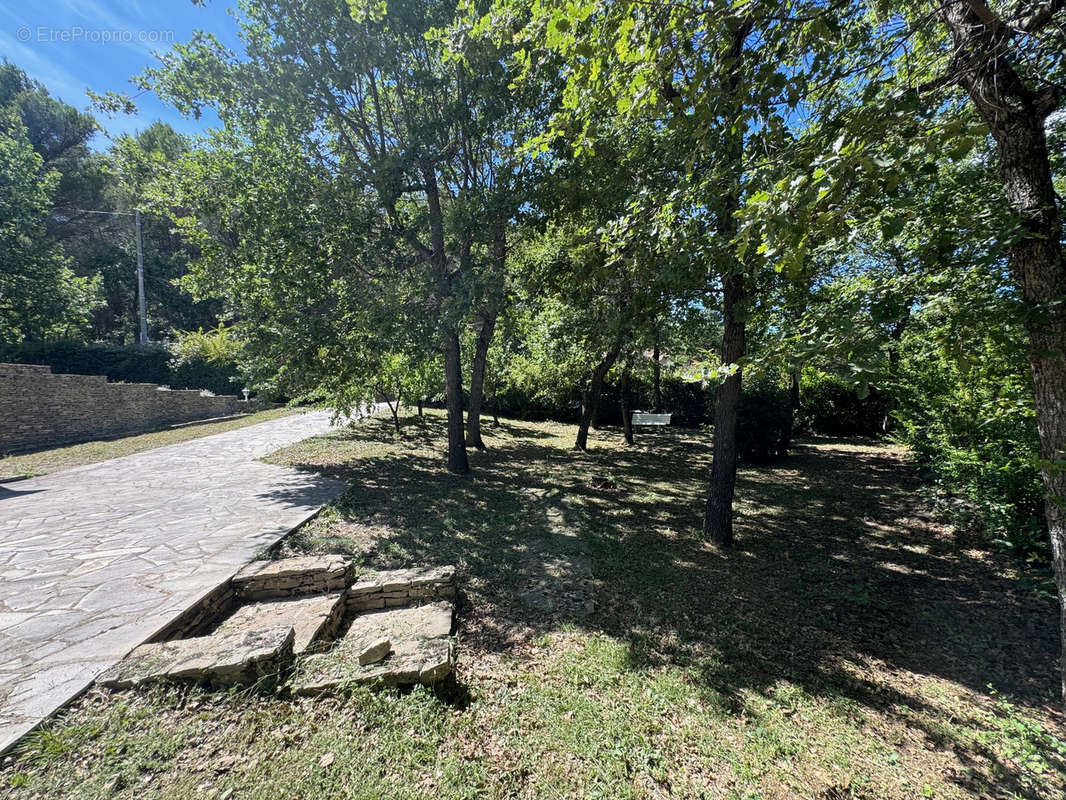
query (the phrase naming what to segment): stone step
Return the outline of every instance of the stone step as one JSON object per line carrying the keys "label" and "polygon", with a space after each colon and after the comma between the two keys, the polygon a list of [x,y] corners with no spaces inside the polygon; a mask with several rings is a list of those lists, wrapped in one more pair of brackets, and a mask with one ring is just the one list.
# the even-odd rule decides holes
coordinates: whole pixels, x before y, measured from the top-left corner
{"label": "stone step", "polygon": [[291,625],[264,629],[236,631],[215,635],[141,645],[122,661],[105,671],[96,681],[102,686],[121,689],[161,680],[206,682],[216,686],[252,683],[263,677],[278,675],[292,663],[295,633]]}
{"label": "stone step", "polygon": [[309,596],[292,599],[272,600],[248,603],[239,607],[214,630],[213,636],[252,630],[279,627],[293,627],[295,635],[293,649],[296,655],[323,649],[334,638],[345,611],[345,595],[339,591],[330,594]]}
{"label": "stone step", "polygon": [[[454,657],[450,636],[453,619],[453,605],[449,602],[440,601],[424,605],[363,613],[354,618],[349,629],[329,651],[300,659],[290,683],[291,690],[297,695],[313,695],[333,692],[354,684],[376,682],[391,685],[420,683],[433,684],[445,679],[454,670]],[[389,639],[393,649],[384,659],[371,664],[359,665],[359,658],[371,644],[382,639]]]}
{"label": "stone step", "polygon": [[456,572],[453,566],[407,569],[368,573],[358,576],[347,592],[347,608],[349,612],[357,612],[402,607],[435,599],[454,599],[456,591]]}
{"label": "stone step", "polygon": [[275,599],[341,591],[351,583],[351,561],[345,557],[338,555],[324,555],[291,558],[274,561],[261,561],[253,562],[240,570],[231,581],[238,598],[245,601]]}

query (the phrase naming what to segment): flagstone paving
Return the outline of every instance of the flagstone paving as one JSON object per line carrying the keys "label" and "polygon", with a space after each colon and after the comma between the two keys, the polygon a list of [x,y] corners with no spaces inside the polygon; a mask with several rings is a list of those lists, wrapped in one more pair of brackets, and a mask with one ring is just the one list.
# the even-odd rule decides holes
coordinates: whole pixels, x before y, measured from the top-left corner
{"label": "flagstone paving", "polygon": [[6,485],[0,485],[0,753],[85,688],[100,674],[312,514],[344,488],[339,481],[255,460],[270,452],[331,428],[330,413],[318,411],[280,418],[249,427]]}

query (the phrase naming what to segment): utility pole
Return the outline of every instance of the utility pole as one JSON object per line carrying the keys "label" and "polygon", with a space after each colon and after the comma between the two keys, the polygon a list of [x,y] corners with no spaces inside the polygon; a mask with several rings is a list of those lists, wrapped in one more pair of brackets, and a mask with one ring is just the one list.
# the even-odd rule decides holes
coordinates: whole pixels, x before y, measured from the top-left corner
{"label": "utility pole", "polygon": [[73,209],[79,213],[98,214],[110,216],[134,216],[135,220],[137,267],[136,267],[138,318],[139,328],[138,341],[141,346],[149,344],[147,327],[146,298],[144,284],[142,233],[140,210],[136,210],[133,214],[126,212],[83,209]]}
{"label": "utility pole", "polygon": [[136,209],[135,214],[137,265],[136,275],[137,279],[139,326],[139,343],[143,346],[148,344],[148,337],[146,307],[146,300],[144,282],[141,218],[140,211]]}

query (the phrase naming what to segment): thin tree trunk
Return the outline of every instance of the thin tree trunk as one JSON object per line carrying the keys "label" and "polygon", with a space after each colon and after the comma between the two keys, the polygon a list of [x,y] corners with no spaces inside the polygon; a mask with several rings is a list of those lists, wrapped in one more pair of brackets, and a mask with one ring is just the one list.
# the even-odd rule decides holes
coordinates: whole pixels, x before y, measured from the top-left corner
{"label": "thin tree trunk", "polygon": [[896,397],[898,390],[897,384],[899,371],[901,342],[909,322],[914,298],[909,298],[905,306],[903,316],[893,324],[890,334],[890,341],[888,353],[888,368],[890,384],[889,388],[893,393],[888,397],[882,424],[882,433],[888,433],[892,428],[892,415],[898,404]]}
{"label": "thin tree trunk", "polygon": [[464,436],[461,361],[459,336],[455,330],[447,334],[444,344],[445,352],[446,393],[448,446],[447,458],[449,471],[458,474],[465,474],[470,472]]}
{"label": "thin tree trunk", "polygon": [[421,418],[424,416],[423,407],[423,402],[422,398],[418,398],[416,402],[418,416]]}
{"label": "thin tree trunk", "polygon": [[399,394],[397,394],[395,404],[389,394],[383,386],[377,385],[377,392],[384,400],[389,410],[393,420],[395,431],[398,435],[401,431],[401,428],[398,415],[400,404]]}
{"label": "thin tree trunk", "polygon": [[634,441],[631,411],[630,404],[630,374],[627,366],[620,379],[620,403],[623,425],[624,439],[627,445],[633,445]]}
{"label": "thin tree trunk", "polygon": [[799,379],[799,374],[798,370],[793,370],[790,375],[789,411],[787,424],[778,454],[780,456],[786,456],[791,448],[792,435],[795,428],[795,416],[800,406]]}
{"label": "thin tree trunk", "polygon": [[589,380],[582,392],[582,404],[580,420],[574,449],[587,451],[588,431],[598,406],[604,379],[607,373],[613,365],[619,354],[621,347],[621,343],[619,338],[605,354],[593,370]]}
{"label": "thin tree trunk", "polygon": [[657,413],[662,413],[663,409],[663,403],[661,386],[660,341],[660,336],[658,327],[656,327],[653,351],[653,410]]}
{"label": "thin tree trunk", "polygon": [[[485,449],[481,434],[481,415],[484,397],[484,384],[488,351],[491,344],[498,316],[498,309],[491,306],[481,314],[481,325],[475,350],[474,361],[472,365],[466,444],[481,449]],[[493,234],[493,266],[497,276],[501,281],[505,274],[507,253],[506,229],[503,222],[496,224]]]}
{"label": "thin tree trunk", "polygon": [[486,368],[487,355],[492,339],[498,314],[493,311],[482,316],[480,329],[476,344],[474,358],[471,368],[469,403],[467,422],[466,445],[480,449],[485,449],[481,434],[481,416],[484,394],[484,383]]}
{"label": "thin tree trunk", "polygon": [[[438,317],[441,345],[444,352],[448,443],[447,460],[448,470],[457,474],[468,474],[470,470],[465,444],[463,414],[463,392],[460,343],[456,323],[449,319],[445,299],[453,294],[452,282],[455,276],[448,268],[443,212],[440,200],[436,174],[431,163],[425,159],[420,166],[424,181],[430,228],[430,258],[439,292],[434,310]],[[464,266],[465,257],[460,257],[459,268]],[[464,242],[464,252],[468,248]]]}
{"label": "thin tree trunk", "polygon": [[997,143],[1000,173],[1009,205],[1018,217],[1024,235],[1012,243],[1009,254],[1010,267],[1028,310],[1026,325],[1030,340],[1029,352],[1042,463],[1041,472],[1046,494],[1045,513],[1049,529],[1054,575],[1060,607],[1060,687],[1066,712],[1066,515],[1062,505],[1066,498],[1066,376],[1066,266],[1062,245],[1062,223],[1053,182],[1045,130],[1046,119],[1063,101],[1063,91],[1053,86],[1031,90],[1008,61],[1011,33],[980,19],[969,3],[947,3],[940,12],[953,37],[958,78]]}
{"label": "thin tree trunk", "polygon": [[724,324],[721,356],[723,365],[735,365],[735,371],[724,380],[717,393],[710,484],[703,526],[704,534],[720,545],[729,547],[733,544],[732,505],[735,491],[737,452],[736,430],[742,378],[740,363],[745,351],[745,322],[738,312],[746,297],[743,275],[730,275],[723,282],[723,306]]}

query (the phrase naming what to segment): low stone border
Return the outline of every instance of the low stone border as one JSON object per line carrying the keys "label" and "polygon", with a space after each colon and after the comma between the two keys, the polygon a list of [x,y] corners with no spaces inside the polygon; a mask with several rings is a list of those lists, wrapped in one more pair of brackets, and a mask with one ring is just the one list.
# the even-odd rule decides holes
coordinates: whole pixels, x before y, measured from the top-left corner
{"label": "low stone border", "polygon": [[350,560],[341,555],[325,555],[292,558],[275,561],[263,561],[253,562],[241,570],[233,577],[232,582],[237,597],[242,600],[254,600],[273,599],[323,593],[345,589],[352,581],[352,566]]}
{"label": "low stone border", "polygon": [[362,575],[347,589],[347,608],[349,612],[356,612],[408,606],[421,601],[448,599],[454,599],[456,592],[456,572],[453,566],[387,571]]}
{"label": "low stone border", "polygon": [[[207,595],[150,642],[135,649],[128,657],[99,677],[99,684],[114,688],[127,688],[148,682],[186,680],[221,686],[254,682],[266,676],[283,677],[302,653],[291,689],[299,693],[317,693],[357,682],[378,681],[389,684],[438,682],[452,673],[454,662],[450,633],[456,587],[456,568],[449,566],[355,574],[350,560],[339,554],[254,562]],[[376,663],[358,663],[370,640],[388,640],[391,649]],[[343,618],[352,618],[348,631],[337,639]]]}

